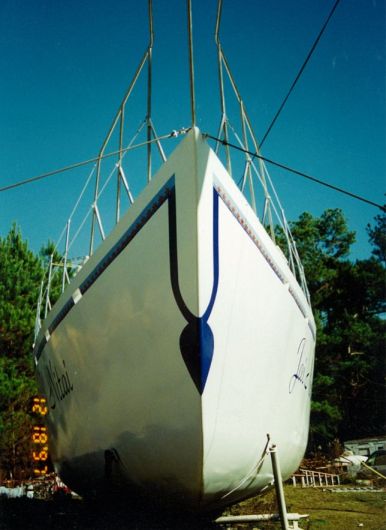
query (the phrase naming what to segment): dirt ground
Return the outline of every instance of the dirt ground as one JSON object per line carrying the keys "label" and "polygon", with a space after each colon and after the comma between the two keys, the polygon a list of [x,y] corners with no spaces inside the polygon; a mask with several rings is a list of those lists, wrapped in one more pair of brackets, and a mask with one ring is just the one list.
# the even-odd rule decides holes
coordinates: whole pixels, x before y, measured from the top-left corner
{"label": "dirt ground", "polygon": [[[193,520],[187,517],[177,517],[174,513],[168,516],[151,510],[148,506],[137,507],[134,512],[127,507],[116,508],[110,505],[90,504],[78,499],[63,497],[55,500],[49,499],[30,499],[24,498],[10,499],[0,496],[0,530],[24,529],[29,530],[110,530],[164,530],[173,529],[206,530],[220,527],[200,520]],[[302,521],[300,527],[304,530],[347,530],[359,528],[366,530],[386,530],[386,492],[357,490],[351,489],[347,492],[332,488],[309,488],[305,489],[286,486],[285,491],[287,511],[305,514],[309,514],[309,518]],[[271,513],[276,511],[274,492],[270,492],[266,495],[254,498],[231,507],[224,514],[242,514]],[[261,529],[280,529],[280,523],[258,524]],[[256,528],[256,523],[250,526],[239,524],[231,528],[240,530]]]}

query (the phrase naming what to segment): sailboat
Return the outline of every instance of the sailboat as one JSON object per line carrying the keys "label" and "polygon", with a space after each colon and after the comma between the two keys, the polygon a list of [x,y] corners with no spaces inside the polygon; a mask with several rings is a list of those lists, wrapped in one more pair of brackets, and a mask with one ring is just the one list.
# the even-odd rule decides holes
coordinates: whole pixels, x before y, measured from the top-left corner
{"label": "sailboat", "polygon": [[[284,253],[275,240],[275,232],[267,228],[271,203],[264,164],[258,170],[248,153],[241,185],[237,184],[208,138],[194,123],[194,82],[191,74],[192,125],[168,135],[181,141],[134,201],[123,168],[124,146],[120,139],[116,169],[120,185],[126,189],[131,205],[106,237],[98,206],[101,164],[114,129],[122,131],[125,106],[140,71],[146,63],[150,69],[153,40],[150,1],[150,43],[98,156],[89,256],[72,276],[68,272],[69,222],[62,265],[63,277],[62,293],[54,305],[49,301],[55,265],[52,260],[39,300],[34,355],[38,382],[47,399],[50,452],[56,472],[69,487],[84,497],[99,497],[113,491],[117,497],[153,497],[166,504],[199,512],[213,511],[264,491],[273,483],[273,473],[267,450],[270,439],[279,447],[281,468],[284,479],[296,470],[307,446],[315,339],[315,326],[303,270],[287,223],[281,223],[288,248]],[[266,191],[264,213],[260,219],[253,204],[253,192],[243,193],[255,167]],[[220,70],[232,76],[219,40],[221,1],[217,13],[216,33]],[[148,112],[147,119],[148,139],[145,150],[155,144],[163,152]],[[227,144],[228,123],[223,113],[218,136]],[[245,131],[251,131],[250,122],[236,86]],[[192,47],[191,5],[188,0],[189,42]],[[93,249],[98,229],[101,236],[101,245]],[[190,52],[190,70],[193,74],[193,56]]]}

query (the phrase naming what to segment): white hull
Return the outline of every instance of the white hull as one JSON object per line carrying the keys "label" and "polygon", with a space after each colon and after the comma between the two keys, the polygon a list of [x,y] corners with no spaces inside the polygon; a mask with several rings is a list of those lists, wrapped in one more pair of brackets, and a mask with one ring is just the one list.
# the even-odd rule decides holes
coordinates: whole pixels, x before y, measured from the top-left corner
{"label": "white hull", "polygon": [[213,152],[196,129],[190,132],[109,236],[72,281],[46,319],[36,342],[35,353],[41,390],[49,399],[50,454],[63,481],[82,495],[101,493],[116,486],[123,496],[131,490],[154,495],[197,510],[214,509],[256,493],[272,482],[272,468],[268,457],[259,465],[267,442],[267,432],[278,447],[284,477],[296,470],[305,450],[308,434],[315,328],[311,310],[281,251],[275,246]]}

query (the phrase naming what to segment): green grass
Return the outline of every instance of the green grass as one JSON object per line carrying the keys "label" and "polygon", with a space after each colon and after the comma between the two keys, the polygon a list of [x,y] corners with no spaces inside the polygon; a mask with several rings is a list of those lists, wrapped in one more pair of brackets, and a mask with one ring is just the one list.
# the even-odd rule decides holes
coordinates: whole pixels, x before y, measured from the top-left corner
{"label": "green grass", "polygon": [[[286,485],[285,490],[286,503],[288,512],[304,514],[309,514],[309,518],[300,522],[300,527],[305,530],[347,530],[359,528],[366,530],[386,530],[386,489],[382,493],[374,492],[345,492],[329,491],[334,488],[323,489],[319,488],[303,488]],[[248,514],[277,512],[274,490],[265,495],[254,498],[234,506],[227,511],[228,514]],[[260,528],[273,529],[281,528],[278,524],[270,523],[270,525],[264,525]]]}

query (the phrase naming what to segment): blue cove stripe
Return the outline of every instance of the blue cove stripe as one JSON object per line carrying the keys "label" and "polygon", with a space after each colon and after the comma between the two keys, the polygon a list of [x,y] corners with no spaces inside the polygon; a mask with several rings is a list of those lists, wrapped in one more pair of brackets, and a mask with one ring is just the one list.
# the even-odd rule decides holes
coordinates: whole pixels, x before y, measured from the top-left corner
{"label": "blue cove stripe", "polygon": [[[202,316],[195,316],[188,308],[184,301],[180,290],[178,265],[176,203],[175,180],[174,174],[164,185],[110,250],[93,269],[83,282],[79,285],[79,289],[82,294],[86,293],[100,276],[128,245],[158,209],[167,201],[168,205],[169,237],[169,261],[170,277],[174,298],[187,323],[180,336],[180,350],[190,375],[200,394],[203,392],[209,372],[213,356],[214,346],[214,338],[213,333],[208,323],[217,295],[219,280],[219,193],[213,188],[213,283],[211,295],[207,308]],[[71,295],[53,320],[48,329],[49,333],[53,333],[75,304]],[[34,351],[36,361],[39,359],[47,343],[47,339],[44,335]]]}
{"label": "blue cove stripe", "polygon": [[217,294],[219,281],[219,196],[216,190],[213,188],[213,285],[211,297],[207,309],[204,314],[202,318],[206,321],[208,320],[212,311]]}
{"label": "blue cove stripe", "polygon": [[53,320],[48,328],[49,333],[52,334],[55,329],[57,328],[61,321],[62,321],[72,308],[75,305],[72,296],[64,305],[63,307],[56,316]]}
{"label": "blue cove stripe", "polygon": [[186,320],[189,321],[195,318],[194,314],[190,311],[184,301],[180,290],[179,283],[178,253],[177,250],[177,230],[176,207],[176,201],[175,188],[170,194],[168,202],[169,239],[169,251],[170,273],[170,277],[173,294],[178,307]]}
{"label": "blue cove stripe", "polygon": [[176,207],[175,190],[173,189],[170,194],[168,202],[169,216],[169,245],[170,267],[170,276],[173,294],[177,304],[187,323],[180,336],[180,351],[192,379],[199,393],[203,393],[213,357],[214,347],[214,335],[208,323],[216,298],[219,281],[219,223],[218,219],[219,211],[219,195],[213,188],[213,283],[211,296],[206,310],[202,316],[195,316],[188,308],[183,299],[179,283],[178,264]]}
{"label": "blue cove stripe", "polygon": [[37,361],[40,357],[43,351],[43,350],[47,343],[47,342],[45,335],[37,346],[35,346],[34,353],[35,358]]}

